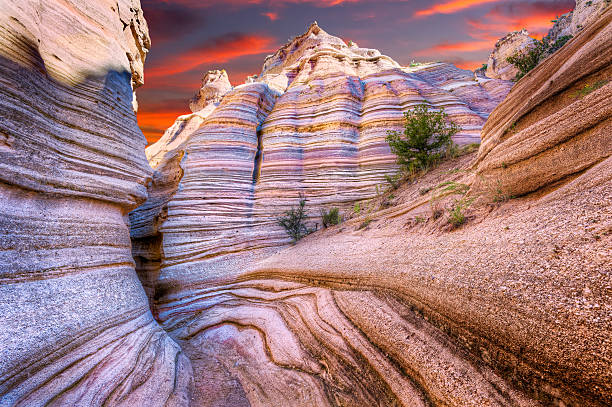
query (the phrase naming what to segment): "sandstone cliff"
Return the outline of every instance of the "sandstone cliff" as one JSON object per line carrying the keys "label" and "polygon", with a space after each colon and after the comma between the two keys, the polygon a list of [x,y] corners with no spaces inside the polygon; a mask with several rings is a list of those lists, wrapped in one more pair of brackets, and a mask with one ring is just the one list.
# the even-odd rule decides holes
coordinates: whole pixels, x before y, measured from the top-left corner
{"label": "sandstone cliff", "polygon": [[532,47],[535,41],[524,28],[523,30],[509,33],[497,42],[487,61],[487,67],[485,75],[490,78],[509,80],[513,80],[518,72],[518,69],[508,62],[507,58]]}
{"label": "sandstone cliff", "polygon": [[386,131],[401,128],[403,111],[423,102],[445,110],[463,128],[455,141],[462,144],[479,141],[479,133],[490,112],[511,88],[508,82],[486,79],[475,80],[472,74],[447,64],[435,63],[403,68],[376,50],[360,48],[328,34],[314,23],[303,35],[295,38],[266,60],[260,75],[231,90],[227,87],[227,77],[218,71],[207,74],[192,106],[194,113],[180,117],[159,142],[147,148],[147,156],[155,171],[149,201],[131,215],[134,250],[144,282],[156,281],[161,296],[167,289],[179,290],[205,281],[226,280],[254,256],[266,255],[291,241],[277,224],[276,217],[296,203],[300,192],[307,196],[311,218],[309,226],[315,228],[320,207],[338,206],[347,209],[357,201],[373,197],[385,176],[396,171],[395,161],[385,141]]}
{"label": "sandstone cliff", "polygon": [[144,292],[134,271],[126,213],[144,201],[151,172],[143,152],[146,142],[135,121],[133,88],[143,83],[143,62],[150,46],[147,28],[138,0],[102,1],[4,1],[0,1],[0,226],[0,313],[3,322],[0,331],[0,406],[75,405],[174,405],[187,403],[191,372],[190,363],[176,344],[153,320]]}
{"label": "sandstone cliff", "polygon": [[[261,76],[214,99],[211,113],[183,116],[147,154],[156,170],[152,201],[131,215],[138,260],[160,275],[150,279],[159,321],[193,361],[196,403],[206,405],[451,405],[577,405],[602,406],[612,403],[610,264],[612,260],[612,192],[610,55],[612,10],[608,12],[520,81],[485,124],[479,155],[449,162],[416,183],[396,190],[392,207],[379,211],[376,198],[363,206],[367,213],[333,228],[318,232],[269,257],[268,253],[286,242],[274,225],[274,214],[296,201],[297,192],[303,191],[314,207],[366,199],[392,163],[383,141],[384,131],[402,123],[387,118],[423,99],[447,108],[455,120],[478,128],[483,107],[470,112],[474,96],[487,107],[495,102],[484,90],[499,87],[503,82],[478,82],[463,81],[461,72],[441,63],[403,69],[374,51],[344,45],[315,26],[268,59]],[[458,202],[474,202],[466,214],[469,223],[453,231],[448,227],[449,213]]]}

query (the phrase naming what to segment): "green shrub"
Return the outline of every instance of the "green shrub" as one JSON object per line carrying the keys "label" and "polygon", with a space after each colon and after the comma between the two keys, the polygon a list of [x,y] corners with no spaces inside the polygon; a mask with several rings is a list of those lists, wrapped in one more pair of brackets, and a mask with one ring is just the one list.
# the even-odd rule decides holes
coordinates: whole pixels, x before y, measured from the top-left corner
{"label": "green shrub", "polygon": [[551,54],[555,52],[565,45],[569,40],[573,38],[573,36],[571,35],[566,35],[558,38],[549,48],[547,52],[549,54]]}
{"label": "green shrub", "polygon": [[278,224],[283,227],[288,235],[296,242],[305,236],[310,233],[310,232],[305,224],[306,214],[305,210],[306,200],[301,194],[298,206],[284,212],[284,216],[277,218]]}
{"label": "green shrub", "polygon": [[576,92],[574,93],[574,97],[577,98],[581,98],[606,85],[609,81],[607,80],[599,80],[592,84],[587,84],[582,88]]}
{"label": "green shrub", "polygon": [[437,111],[430,110],[426,104],[422,104],[403,114],[405,118],[405,126],[403,135],[395,131],[388,132],[386,139],[390,146],[392,152],[396,154],[398,163],[410,172],[425,169],[440,159],[442,153],[452,145],[452,137],[461,129],[458,125],[448,120],[448,116],[443,110]]}
{"label": "green shrub", "polygon": [[540,41],[536,40],[533,46],[523,50],[519,51],[512,55],[506,58],[506,61],[516,67],[518,71],[514,80],[517,81],[520,79],[537,66],[545,54],[549,47],[547,41],[545,40]]}
{"label": "green shrub", "polygon": [[395,190],[399,188],[402,176],[400,175],[402,174],[397,174],[392,176],[388,174],[384,175],[385,179],[390,186],[390,190]]}
{"label": "green shrub", "polygon": [[537,66],[544,59],[558,50],[569,41],[572,37],[570,34],[559,38],[551,45],[545,37],[542,41],[535,40],[534,46],[528,48],[520,51],[506,58],[506,61],[515,66],[519,71],[514,80],[516,82]]}
{"label": "green shrub", "polygon": [[369,217],[365,217],[367,218],[359,225],[358,230],[360,230],[364,229],[369,226],[369,225],[372,221],[373,220]]}
{"label": "green shrub", "polygon": [[321,211],[321,215],[323,227],[327,228],[327,227],[340,224],[341,222],[341,218],[338,207],[333,207],[327,211],[322,208]]}

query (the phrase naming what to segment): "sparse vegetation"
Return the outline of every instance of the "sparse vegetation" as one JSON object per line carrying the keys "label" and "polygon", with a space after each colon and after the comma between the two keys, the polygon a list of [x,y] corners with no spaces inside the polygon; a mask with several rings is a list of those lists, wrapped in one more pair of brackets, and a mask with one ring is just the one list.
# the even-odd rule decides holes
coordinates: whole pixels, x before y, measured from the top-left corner
{"label": "sparse vegetation", "polygon": [[288,235],[296,242],[310,233],[305,223],[306,215],[305,207],[306,203],[306,198],[301,194],[298,206],[284,212],[284,216],[277,218],[278,224],[283,227]]}
{"label": "sparse vegetation", "polygon": [[331,226],[340,224],[342,220],[338,208],[332,207],[327,211],[322,208],[321,211],[322,224],[324,228]]}
{"label": "sparse vegetation", "polygon": [[536,40],[532,46],[518,52],[506,58],[507,62],[515,66],[519,71],[514,80],[517,81],[519,80],[538,65],[544,59],[558,50],[573,37],[570,35],[560,37],[551,45],[546,38],[540,40]]}
{"label": "sparse vegetation", "polygon": [[361,230],[366,228],[372,221],[373,220],[369,217],[365,217],[367,218],[359,225],[358,230]]}
{"label": "sparse vegetation", "polygon": [[431,217],[435,220],[439,219],[443,214],[443,211],[439,202],[440,201],[432,200],[430,202]]}
{"label": "sparse vegetation", "polygon": [[508,200],[509,199],[508,195],[504,193],[501,180],[497,180],[497,182],[495,186],[492,191],[493,193],[493,202],[498,203],[504,202]]}
{"label": "sparse vegetation", "polygon": [[422,216],[416,216],[414,220],[415,220],[415,223],[423,223],[425,222],[425,218]]}
{"label": "sparse vegetation", "polygon": [[428,187],[424,187],[419,189],[419,195],[424,195],[431,191],[434,188],[430,186]]}
{"label": "sparse vegetation", "polygon": [[609,83],[609,80],[599,80],[592,84],[587,84],[582,88],[575,93],[574,96],[576,98],[581,98],[587,95],[604,86],[608,83]]}
{"label": "sparse vegetation", "polygon": [[402,177],[402,174],[398,173],[398,174],[392,176],[387,174],[385,176],[385,180],[389,183],[390,187],[391,190],[395,190],[399,188]]}
{"label": "sparse vegetation", "polygon": [[551,54],[555,52],[565,45],[569,40],[573,38],[573,36],[571,35],[566,35],[560,37],[551,45],[547,51],[547,54]]}
{"label": "sparse vegetation", "polygon": [[361,210],[361,207],[360,202],[356,202],[354,205],[354,206],[353,210],[355,214],[359,214]]}
{"label": "sparse vegetation", "polygon": [[446,193],[460,194],[463,195],[469,190],[469,185],[452,181],[446,181],[439,184],[436,188],[441,190],[441,195],[446,195]]}
{"label": "sparse vegetation", "polygon": [[548,48],[548,43],[544,40],[541,41],[535,40],[534,46],[527,48],[529,49],[522,50],[506,58],[506,61],[516,67],[518,71],[514,80],[517,81],[519,80],[538,65]]}
{"label": "sparse vegetation", "polygon": [[473,199],[461,199],[459,200],[455,200],[454,204],[449,211],[449,217],[448,222],[455,228],[456,228],[462,225],[466,222],[465,211],[471,204],[473,201]]}
{"label": "sparse vegetation", "polygon": [[447,152],[453,144],[452,137],[459,131],[460,127],[448,119],[448,115],[442,110],[438,111],[430,110],[426,104],[421,104],[404,114],[405,118],[405,126],[403,134],[395,131],[388,132],[387,139],[393,153],[397,155],[398,164],[410,173],[426,169],[439,160],[443,153]]}

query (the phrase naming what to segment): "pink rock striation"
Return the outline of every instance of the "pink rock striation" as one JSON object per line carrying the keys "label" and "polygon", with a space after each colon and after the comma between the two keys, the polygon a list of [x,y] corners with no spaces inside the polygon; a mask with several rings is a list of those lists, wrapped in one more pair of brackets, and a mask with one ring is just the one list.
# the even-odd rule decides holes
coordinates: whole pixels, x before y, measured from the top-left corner
{"label": "pink rock striation", "polygon": [[420,103],[427,103],[436,108],[444,108],[451,118],[463,127],[456,141],[461,144],[479,141],[479,133],[490,112],[509,90],[509,82],[482,78],[475,80],[472,73],[441,62],[404,68],[377,50],[361,48],[328,34],[315,23],[302,35],[295,38],[266,59],[261,74],[230,90],[224,73],[217,71],[207,75],[192,107],[194,113],[180,117],[159,142],[147,148],[147,155],[155,173],[148,203],[130,214],[135,257],[143,267],[143,280],[157,279],[162,291],[229,277],[259,253],[264,255],[291,241],[275,220],[283,211],[296,204],[299,194],[307,196],[311,227],[320,226],[319,209],[337,206],[347,211],[358,201],[373,197],[384,176],[396,172],[395,160],[385,140],[387,131],[401,128],[403,112]]}
{"label": "pink rock striation", "polygon": [[144,292],[135,272],[126,214],[145,200],[151,171],[143,152],[146,142],[136,123],[133,89],[143,83],[143,62],[150,46],[147,28],[138,0],[102,1],[4,1],[0,1],[0,260],[0,312],[3,321],[0,331],[0,406],[68,405],[73,406],[114,405],[184,405],[188,402],[191,380],[191,364],[176,343],[154,321]]}

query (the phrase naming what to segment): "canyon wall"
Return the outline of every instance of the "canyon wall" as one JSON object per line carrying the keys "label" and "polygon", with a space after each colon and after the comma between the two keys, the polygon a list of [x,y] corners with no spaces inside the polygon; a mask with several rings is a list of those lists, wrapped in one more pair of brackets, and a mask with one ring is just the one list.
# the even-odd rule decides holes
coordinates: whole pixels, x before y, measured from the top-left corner
{"label": "canyon wall", "polygon": [[150,46],[147,28],[138,0],[102,1],[1,1],[0,6],[0,196],[0,313],[3,317],[0,332],[0,406],[75,405],[186,405],[192,376],[190,363],[175,342],[153,320],[145,294],[135,272],[126,214],[146,199],[146,185],[152,174],[143,152],[146,142],[136,123],[133,89],[143,83],[143,63]]}
{"label": "canyon wall", "polygon": [[385,139],[387,131],[402,129],[403,112],[422,102],[443,110],[463,128],[454,141],[464,145],[479,141],[479,133],[490,112],[503,98],[511,86],[510,82],[478,78],[449,64],[435,63],[404,67],[376,50],[360,48],[326,33],[315,23],[302,35],[293,39],[265,61],[261,74],[232,89],[225,74],[218,71],[207,74],[201,89],[191,105],[193,113],[179,118],[158,143],[147,148],[147,156],[155,171],[149,202],[130,214],[134,249],[142,279],[148,287],[154,279],[161,297],[169,290],[180,291],[192,285],[226,281],[257,258],[266,256],[291,242],[285,232],[277,223],[277,217],[297,203],[300,193],[306,197],[310,228],[321,227],[319,209],[336,206],[348,212],[356,202],[376,196],[386,177],[398,171]]}
{"label": "canyon wall", "polygon": [[[131,215],[134,250],[143,280],[147,281],[158,320],[191,359],[194,371],[194,404],[215,406],[436,405],[468,406],[605,405],[612,403],[610,341],[612,328],[610,288],[612,181],[609,66],[612,15],[609,11],[518,83],[483,128],[483,143],[473,163],[463,159],[456,167],[444,167],[397,191],[396,205],[360,215],[338,226],[312,234],[290,248],[274,217],[296,202],[301,191],[313,209],[312,226],[319,207],[343,207],[375,196],[375,187],[393,168],[393,159],[385,148],[384,131],[401,127],[401,112],[424,100],[445,110],[465,128],[460,136],[467,143],[509,88],[506,82],[477,79],[444,63],[401,68],[375,50],[364,50],[330,36],[315,25],[266,60],[262,75],[230,91],[224,75],[212,71],[204,80],[192,114],[180,117],[160,142],[146,150],[154,171],[151,199]],[[466,224],[454,230],[447,225],[452,205],[435,211],[435,204],[455,205],[461,199],[474,203]],[[449,189],[451,185],[466,186],[467,193]]]}

